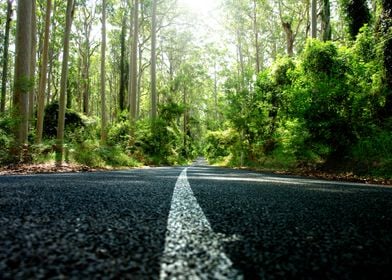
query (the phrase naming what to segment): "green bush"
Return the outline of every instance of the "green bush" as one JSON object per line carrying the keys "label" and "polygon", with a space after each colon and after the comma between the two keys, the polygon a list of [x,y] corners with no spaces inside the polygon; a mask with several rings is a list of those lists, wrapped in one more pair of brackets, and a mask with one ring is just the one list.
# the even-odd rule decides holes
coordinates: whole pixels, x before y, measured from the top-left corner
{"label": "green bush", "polygon": [[109,146],[112,146],[119,145],[125,150],[128,146],[131,140],[131,126],[129,120],[119,120],[119,121],[112,124],[109,128],[108,133],[108,137],[107,142]]}
{"label": "green bush", "polygon": [[6,164],[10,162],[10,156],[9,151],[14,140],[12,132],[12,126],[14,125],[13,120],[9,115],[0,115],[0,164]]}
{"label": "green bush", "polygon": [[354,167],[354,171],[361,175],[370,175],[387,177],[392,178],[392,135],[391,130],[386,130],[374,129],[372,135],[361,139],[352,149],[352,154],[355,165]]}
{"label": "green bush", "polygon": [[140,164],[130,156],[125,153],[119,146],[110,146],[102,147],[102,146],[97,149],[97,153],[101,159],[106,163],[104,164],[114,167],[130,167],[139,166]]}
{"label": "green bush", "polygon": [[235,146],[239,139],[239,135],[234,129],[229,129],[224,131],[209,131],[205,139],[205,154],[207,158],[212,161],[216,160],[220,160],[224,157],[228,156],[233,151],[233,147],[236,151]]}
{"label": "green bush", "polygon": [[[46,138],[52,138],[56,137],[57,133],[58,118],[59,106],[58,102],[54,102],[50,104],[48,104],[45,108],[44,125],[43,132],[43,136]],[[77,113],[71,110],[67,109],[65,115],[65,132],[66,130],[65,136],[68,137],[68,132],[72,132],[76,130],[85,126],[82,117]]]}
{"label": "green bush", "polygon": [[295,100],[292,105],[292,111],[297,112],[297,118],[304,120],[304,126],[309,135],[305,145],[327,160],[343,154],[355,141],[355,136],[352,115],[352,99],[353,90],[350,86],[348,75],[351,71],[350,58],[346,53],[339,50],[330,42],[325,43],[314,40],[310,40],[307,44],[301,59],[296,75],[295,85],[292,90],[293,90]]}
{"label": "green bush", "polygon": [[183,135],[177,126],[169,123],[168,121],[161,118],[158,118],[153,121],[149,120],[141,121],[138,124],[135,146],[143,151],[144,154],[148,156],[153,164],[176,164],[184,161],[183,160],[181,155]]}
{"label": "green bush", "polygon": [[3,164],[8,162],[9,158],[9,151],[11,143],[13,142],[11,137],[5,131],[0,128],[0,164]]}

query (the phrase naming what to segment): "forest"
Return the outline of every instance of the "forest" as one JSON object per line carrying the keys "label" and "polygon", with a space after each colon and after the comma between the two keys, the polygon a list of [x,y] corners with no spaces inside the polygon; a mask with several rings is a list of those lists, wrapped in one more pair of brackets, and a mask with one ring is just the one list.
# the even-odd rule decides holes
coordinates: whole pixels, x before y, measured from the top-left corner
{"label": "forest", "polygon": [[130,167],[148,165],[185,165],[198,156],[204,156],[212,164],[236,167],[262,168],[270,170],[323,170],[392,179],[392,1],[386,0],[158,0],[1,0],[0,5],[0,167],[25,163],[72,163],[94,167]]}

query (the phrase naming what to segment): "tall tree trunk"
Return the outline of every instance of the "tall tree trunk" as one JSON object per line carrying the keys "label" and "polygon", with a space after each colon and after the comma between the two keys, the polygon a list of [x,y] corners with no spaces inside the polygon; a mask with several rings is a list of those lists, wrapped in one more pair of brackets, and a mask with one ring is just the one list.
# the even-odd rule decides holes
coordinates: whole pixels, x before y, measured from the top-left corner
{"label": "tall tree trunk", "polygon": [[95,47],[91,49],[92,44],[90,38],[94,19],[95,11],[89,11],[86,7],[83,11],[84,20],[83,27],[83,32],[84,38],[80,52],[82,57],[82,77],[83,99],[83,113],[86,115],[90,115],[90,87],[91,89],[90,73],[91,57],[95,49]]}
{"label": "tall tree trunk", "polygon": [[257,0],[253,0],[253,25],[255,40],[255,48],[256,66],[256,74],[260,72],[261,70],[260,56],[259,41],[259,35],[257,23]]}
{"label": "tall tree trunk", "polygon": [[85,115],[89,115],[90,114],[89,105],[90,100],[89,96],[90,86],[90,80],[89,67],[90,69],[89,63],[90,65],[89,61],[88,54],[85,54],[85,56],[83,58],[82,81],[83,79],[83,112]]}
{"label": "tall tree trunk", "polygon": [[46,8],[44,37],[42,57],[40,70],[39,81],[38,99],[37,114],[37,124],[36,139],[36,143],[39,144],[42,142],[43,126],[44,113],[45,103],[45,92],[47,80],[48,55],[50,28],[51,23],[50,22],[51,16],[52,0],[47,0]]}
{"label": "tall tree trunk", "polygon": [[48,104],[52,101],[51,97],[52,93],[51,94],[53,79],[53,73],[55,56],[54,51],[55,47],[56,35],[56,31],[57,27],[55,18],[56,18],[57,9],[58,1],[54,1],[53,4],[53,11],[51,27],[52,33],[51,40],[48,53],[49,58],[48,79],[47,83],[46,102]]}
{"label": "tall tree trunk", "polygon": [[215,121],[219,121],[218,110],[218,84],[217,71],[216,60],[214,63],[214,103]]}
{"label": "tall tree trunk", "polygon": [[137,72],[138,68],[137,66],[138,62],[137,58],[138,48],[138,26],[139,28],[138,19],[138,10],[139,2],[138,0],[134,0],[134,5],[133,10],[134,8],[133,25],[133,33],[131,53],[130,74],[129,86],[130,104],[130,109],[129,116],[132,124],[136,120],[137,92],[137,77],[138,73]]}
{"label": "tall tree trunk", "polygon": [[30,75],[32,83],[31,89],[29,93],[29,97],[28,116],[30,122],[31,122],[33,118],[34,113],[35,85],[35,75],[37,47],[37,30],[36,9],[36,0],[30,0],[32,1],[31,28],[31,48]]}
{"label": "tall tree trunk", "polygon": [[11,151],[15,162],[20,161],[24,145],[27,144],[28,126],[28,94],[31,88],[30,70],[31,58],[31,25],[33,4],[31,0],[18,0],[17,17],[16,36],[15,49],[16,53],[15,58],[15,74],[14,85],[13,108],[13,116],[15,121],[14,130],[15,141]]}
{"label": "tall tree trunk", "polygon": [[137,97],[136,108],[136,119],[140,116],[140,112],[141,96],[141,84],[143,76],[144,69],[143,68],[143,47],[144,46],[140,45],[138,47],[138,69],[137,84],[136,99]]}
{"label": "tall tree trunk", "polygon": [[156,16],[157,10],[157,0],[153,0],[152,7],[152,17],[151,38],[151,118],[154,120],[157,116],[157,96],[156,75],[156,61],[157,63],[156,50],[157,20]]}
{"label": "tall tree trunk", "polygon": [[243,89],[245,85],[244,86],[245,70],[243,50],[242,39],[241,32],[238,28],[237,30],[237,52],[240,66],[239,69],[240,86],[239,91]]}
{"label": "tall tree trunk", "polygon": [[331,40],[331,36],[332,32],[331,33],[330,16],[330,1],[328,0],[322,0],[322,29],[322,39],[324,42],[327,41]]}
{"label": "tall tree trunk", "polygon": [[287,53],[289,57],[292,57],[294,53],[293,49],[294,47],[294,40],[295,38],[294,33],[292,27],[292,20],[291,22],[286,20],[283,16],[282,13],[281,1],[278,2],[279,6],[279,14],[282,26],[284,31],[286,35],[286,45]]}
{"label": "tall tree trunk", "polygon": [[106,57],[106,0],[102,0],[102,31],[101,54],[101,77],[100,75],[101,81],[101,142],[104,146],[105,145],[107,140],[107,125],[106,102],[106,73],[105,69]]}
{"label": "tall tree trunk", "polygon": [[294,35],[292,30],[291,23],[283,21],[282,20],[282,25],[286,34],[286,38],[287,52],[288,56],[291,57],[294,55]]}
{"label": "tall tree trunk", "polygon": [[3,48],[3,53],[4,53],[3,57],[2,74],[2,78],[0,106],[0,113],[5,113],[6,95],[8,67],[8,58],[9,40],[10,30],[12,19],[12,5],[13,1],[12,0],[8,0],[7,5],[6,23],[5,30],[5,34]]}
{"label": "tall tree trunk", "polygon": [[308,38],[310,33],[311,23],[310,13],[311,5],[310,0],[306,0],[306,23],[305,38]]}
{"label": "tall tree trunk", "polygon": [[66,18],[66,22],[64,34],[63,45],[63,56],[61,77],[60,90],[60,95],[59,110],[57,131],[56,148],[56,164],[61,166],[63,158],[64,134],[65,121],[66,99],[67,87],[68,67],[69,49],[70,35],[74,5],[74,0],[67,0]]}
{"label": "tall tree trunk", "polygon": [[317,0],[312,0],[311,11],[311,37],[313,38],[317,38]]}
{"label": "tall tree trunk", "polygon": [[125,54],[125,49],[126,29],[126,15],[124,11],[122,22],[122,23],[120,39],[120,75],[119,96],[119,104],[120,112],[122,112],[125,108],[125,97],[126,81],[127,75],[126,71]]}

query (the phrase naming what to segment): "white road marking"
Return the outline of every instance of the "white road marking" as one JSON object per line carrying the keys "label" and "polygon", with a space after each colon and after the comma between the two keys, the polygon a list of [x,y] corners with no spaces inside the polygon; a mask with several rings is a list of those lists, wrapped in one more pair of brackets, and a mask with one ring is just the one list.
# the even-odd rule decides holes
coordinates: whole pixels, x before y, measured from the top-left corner
{"label": "white road marking", "polygon": [[243,279],[243,277],[237,270],[232,267],[232,262],[226,255],[223,250],[222,242],[226,241],[224,235],[214,233],[210,224],[204,214],[195,197],[187,179],[187,167],[182,172],[177,180],[173,193],[170,212],[169,214],[164,253],[161,262],[160,279]]}

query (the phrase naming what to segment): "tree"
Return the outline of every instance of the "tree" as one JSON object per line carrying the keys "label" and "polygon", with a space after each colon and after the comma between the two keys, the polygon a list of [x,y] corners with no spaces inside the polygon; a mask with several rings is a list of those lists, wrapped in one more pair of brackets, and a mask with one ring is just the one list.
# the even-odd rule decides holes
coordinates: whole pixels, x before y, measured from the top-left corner
{"label": "tree", "polygon": [[28,94],[31,89],[31,71],[30,67],[31,63],[31,26],[33,5],[31,0],[21,0],[18,2],[17,15],[16,36],[15,49],[16,53],[15,58],[15,74],[14,85],[13,108],[13,116],[16,121],[14,127],[14,133],[15,141],[14,146],[11,152],[14,158],[14,161],[20,161],[22,154],[23,146],[27,144],[28,126]]}
{"label": "tree", "polygon": [[36,143],[40,144],[42,140],[43,126],[44,115],[45,101],[45,93],[47,81],[48,55],[49,42],[50,30],[50,24],[52,4],[52,0],[47,0],[46,6],[45,21],[45,26],[43,48],[41,62],[40,72],[39,79],[38,100],[37,113],[37,120]]}
{"label": "tree", "polygon": [[347,23],[348,31],[351,37],[351,39],[355,39],[356,36],[359,32],[360,28],[364,26],[364,24],[368,23],[370,19],[370,13],[368,5],[366,0],[341,0],[341,3],[345,17]]}
{"label": "tree", "polygon": [[258,73],[261,71],[261,67],[262,63],[260,57],[260,45],[259,40],[258,13],[258,2],[257,0],[253,0],[253,29],[254,35],[255,55],[256,66],[255,70],[257,74]]}
{"label": "tree", "polygon": [[331,34],[332,34],[330,22],[330,0],[322,0],[322,9],[321,18],[322,16],[321,35],[323,42],[331,40]]}
{"label": "tree", "polygon": [[127,75],[126,54],[126,43],[125,45],[126,37],[126,30],[127,24],[126,17],[126,13],[127,12],[123,11],[122,18],[121,30],[120,39],[120,75],[119,96],[119,108],[121,112],[125,110],[126,106],[125,94],[126,88]]}
{"label": "tree", "polygon": [[65,119],[66,99],[67,86],[68,68],[69,50],[70,36],[72,21],[74,6],[74,0],[67,0],[66,17],[66,21],[64,34],[63,41],[63,56],[61,77],[60,92],[59,110],[58,121],[57,133],[56,146],[56,164],[61,166],[63,158],[64,134]]}
{"label": "tree", "polygon": [[92,39],[92,31],[96,17],[96,9],[95,5],[89,8],[85,2],[84,5],[79,8],[80,14],[78,21],[75,21],[75,25],[79,27],[77,30],[79,31],[78,37],[79,53],[81,60],[81,85],[82,89],[81,92],[82,96],[80,99],[82,106],[82,110],[85,115],[90,115],[90,101],[91,81],[90,73],[91,63],[91,59],[96,49],[100,45],[95,43]]}
{"label": "tree", "polygon": [[312,0],[311,9],[311,37],[313,38],[317,38],[317,0]]}
{"label": "tree", "polygon": [[138,49],[139,19],[138,21],[139,15],[138,9],[139,7],[139,0],[134,0],[133,15],[133,31],[130,59],[130,66],[129,85],[128,89],[130,102],[129,103],[130,107],[129,114],[131,122],[135,121],[137,117],[137,92],[138,62]]}
{"label": "tree", "polygon": [[157,116],[157,96],[156,75],[156,62],[157,64],[156,53],[157,21],[157,0],[153,0],[152,7],[152,13],[151,34],[151,116],[154,120]]}
{"label": "tree", "polygon": [[102,144],[106,144],[107,136],[107,125],[106,102],[106,86],[105,88],[106,82],[106,72],[105,68],[106,58],[106,0],[102,0],[102,31],[101,54],[101,72],[100,76],[101,80],[101,140]]}
{"label": "tree", "polygon": [[36,8],[36,0],[32,0],[31,25],[31,57],[30,64],[31,62],[30,69],[31,73],[30,74],[31,82],[31,86],[29,94],[29,99],[28,116],[30,122],[33,118],[34,111],[35,87],[35,72],[36,66],[37,44],[37,29]]}
{"label": "tree", "polygon": [[3,50],[4,56],[3,54],[2,75],[0,107],[0,113],[4,113],[5,111],[6,95],[7,81],[8,65],[8,56],[10,30],[11,26],[12,16],[12,6],[13,0],[8,0],[7,3],[7,9],[6,20],[5,33],[3,46]]}
{"label": "tree", "polygon": [[281,24],[286,35],[286,45],[287,55],[291,57],[294,55],[294,43],[298,34],[303,21],[306,17],[307,9],[308,9],[307,5],[303,5],[304,3],[299,2],[285,4],[282,0],[278,2],[279,13]]}

